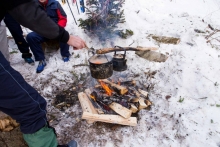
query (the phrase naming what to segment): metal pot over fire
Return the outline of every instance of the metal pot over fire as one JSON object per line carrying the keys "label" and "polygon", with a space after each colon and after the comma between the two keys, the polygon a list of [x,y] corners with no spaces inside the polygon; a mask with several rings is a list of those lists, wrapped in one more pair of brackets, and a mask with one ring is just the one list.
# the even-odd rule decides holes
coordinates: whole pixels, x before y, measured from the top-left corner
{"label": "metal pot over fire", "polygon": [[111,77],[113,73],[113,66],[112,57],[108,55],[104,54],[97,54],[93,56],[89,59],[89,61],[90,65],[89,63],[90,68],[91,76],[96,79],[105,79]]}

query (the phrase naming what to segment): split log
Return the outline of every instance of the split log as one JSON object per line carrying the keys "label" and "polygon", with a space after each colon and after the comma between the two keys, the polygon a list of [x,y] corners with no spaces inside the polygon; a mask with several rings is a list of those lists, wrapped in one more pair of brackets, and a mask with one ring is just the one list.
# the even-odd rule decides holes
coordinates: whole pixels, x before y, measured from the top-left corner
{"label": "split log", "polygon": [[119,89],[120,94],[123,95],[126,93],[127,93],[128,89],[127,88],[116,84],[109,81],[110,80],[105,79],[103,80],[99,80],[105,82],[106,83],[111,85],[109,86],[111,86],[117,89],[118,91]]}
{"label": "split log", "polygon": [[135,117],[131,117],[127,119],[124,118],[118,115],[108,115],[104,114],[102,115],[96,114],[92,114],[87,112],[83,112],[82,119],[92,120],[93,121],[97,121],[109,123],[119,124],[123,125],[136,126],[137,124],[137,118]]}
{"label": "split log", "polygon": [[131,104],[131,108],[129,109],[133,112],[131,113],[136,113],[138,110],[138,108],[133,104]]}
{"label": "split log", "polygon": [[156,35],[152,36],[153,39],[160,43],[171,44],[175,44],[175,45],[180,43],[180,39],[178,38],[171,37],[161,36],[154,36]]}
{"label": "split log", "polygon": [[[94,107],[93,106],[91,102],[85,93],[81,92],[79,94],[78,92],[78,97],[82,108],[83,112],[86,112],[94,114],[98,114]],[[90,124],[94,122],[95,121],[88,120],[87,122]]]}
{"label": "split log", "polygon": [[91,94],[92,93],[90,89],[86,89],[85,92],[89,98],[89,99],[92,103],[99,115],[100,114],[104,114],[104,113],[100,105],[94,100],[90,98]]}
{"label": "split log", "polygon": [[140,98],[138,102],[139,102],[139,105],[138,110],[140,110],[148,107],[148,105],[146,105],[145,100],[144,98]]}
{"label": "split log", "polygon": [[160,53],[153,51],[137,51],[134,53],[141,57],[150,61],[159,62],[165,62],[167,60],[168,56],[161,53]]}
{"label": "split log", "polygon": [[131,102],[135,103],[139,102],[140,98],[141,97],[138,97],[133,99],[132,98]]}
{"label": "split log", "polygon": [[132,111],[128,109],[117,103],[114,102],[110,104],[109,107],[113,110],[120,115],[125,118],[127,118],[131,117]]}
{"label": "split log", "polygon": [[151,104],[152,106],[152,102],[148,101],[150,100],[145,100],[146,105],[150,106]]}
{"label": "split log", "polygon": [[148,96],[148,92],[140,89],[137,90],[144,96],[147,97]]}
{"label": "split log", "polygon": [[159,48],[153,47],[139,47],[135,48],[131,47],[123,47],[121,48],[118,47],[114,48],[105,48],[96,50],[96,54],[103,54],[116,51],[147,51],[152,50],[156,50]]}

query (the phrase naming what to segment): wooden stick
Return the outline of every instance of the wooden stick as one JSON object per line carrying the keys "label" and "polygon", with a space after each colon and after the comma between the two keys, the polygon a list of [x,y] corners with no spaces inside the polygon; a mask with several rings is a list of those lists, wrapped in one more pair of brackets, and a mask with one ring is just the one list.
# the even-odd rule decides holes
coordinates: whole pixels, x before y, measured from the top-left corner
{"label": "wooden stick", "polygon": [[105,115],[107,114],[102,115],[96,114],[92,114],[87,112],[83,112],[82,119],[85,119],[93,121],[99,121],[109,123],[119,124],[123,125],[136,126],[137,124],[137,118],[135,117],[131,117],[127,119],[124,118],[118,115]]}
{"label": "wooden stick", "polygon": [[[94,107],[93,106],[91,102],[85,93],[81,92],[79,94],[78,92],[78,97],[82,108],[83,112],[86,112],[94,114],[98,114]],[[87,122],[90,124],[94,122],[95,121],[88,120]]]}
{"label": "wooden stick", "polygon": [[117,113],[125,118],[127,118],[131,117],[132,111],[128,109],[117,103],[114,102],[110,104],[109,107]]}
{"label": "wooden stick", "polygon": [[129,90],[127,88],[116,84],[111,82],[106,79],[102,80],[99,80],[104,82],[108,84],[109,84],[113,87],[119,90],[121,95],[123,95]]}
{"label": "wooden stick", "polygon": [[124,47],[120,48],[116,47],[117,48],[105,48],[96,50],[96,54],[103,54],[116,51],[143,51],[152,50],[156,50],[159,48],[153,47],[139,47],[135,48],[131,47]]}

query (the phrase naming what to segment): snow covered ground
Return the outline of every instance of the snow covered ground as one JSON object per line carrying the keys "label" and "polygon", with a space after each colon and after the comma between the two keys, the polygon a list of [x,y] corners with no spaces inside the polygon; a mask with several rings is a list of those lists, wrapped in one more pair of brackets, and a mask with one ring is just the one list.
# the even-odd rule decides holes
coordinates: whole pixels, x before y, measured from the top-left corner
{"label": "snow covered ground", "polygon": [[[133,52],[127,52],[128,68],[127,73],[131,73],[131,75],[139,75],[134,79],[147,85],[151,84],[155,84],[153,90],[149,91],[149,98],[154,104],[150,111],[146,110],[140,110],[139,115],[140,119],[136,127],[121,126],[113,129],[102,124],[95,124],[89,125],[85,121],[80,119],[82,111],[78,101],[75,105],[62,112],[55,108],[52,104],[53,100],[57,93],[70,87],[74,83],[76,76],[79,77],[84,73],[88,74],[89,68],[84,66],[73,68],[73,65],[87,63],[89,56],[86,49],[74,51],[71,47],[72,56],[69,63],[64,63],[61,59],[59,51],[51,54],[47,54],[48,65],[42,73],[36,75],[35,70],[38,64],[30,65],[24,63],[20,53],[12,53],[10,59],[12,66],[21,73],[28,83],[36,88],[48,101],[48,114],[52,114],[59,118],[53,126],[57,129],[59,143],[65,143],[71,139],[75,139],[81,147],[146,147],[171,147],[220,147],[220,77],[220,42],[212,40],[212,45],[207,43],[205,37],[212,32],[207,26],[209,24],[215,28],[220,30],[220,0],[215,0],[126,0],[123,8],[126,18],[126,23],[120,24],[119,28],[131,29],[135,34],[126,40],[118,38],[114,39],[114,45],[124,46],[128,46],[133,42],[132,47],[141,46],[147,47],[152,46],[160,47],[158,51],[169,56],[166,62],[162,63],[151,62],[139,57]],[[63,5],[68,17],[68,26],[65,28],[72,34],[78,35],[85,40],[88,46],[97,49],[105,47],[111,47],[109,41],[103,47],[97,40],[86,35],[83,30],[75,25],[67,4]],[[181,39],[181,43],[177,45],[159,44],[150,37],[151,34],[164,36],[177,37]],[[76,6],[71,4],[72,9],[77,20],[80,18],[86,18],[85,14],[78,14]],[[150,80],[145,73],[149,71],[157,71],[156,76]],[[10,51],[17,51],[17,46],[10,40]],[[207,33],[198,33],[193,30],[198,29]],[[214,37],[219,37],[217,33]],[[165,96],[171,96],[169,99]]]}

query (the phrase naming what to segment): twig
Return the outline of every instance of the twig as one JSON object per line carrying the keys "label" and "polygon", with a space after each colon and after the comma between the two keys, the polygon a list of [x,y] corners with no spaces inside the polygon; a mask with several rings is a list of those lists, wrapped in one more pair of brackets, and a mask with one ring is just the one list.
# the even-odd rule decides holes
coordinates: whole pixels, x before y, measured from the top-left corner
{"label": "twig", "polygon": [[207,39],[214,35],[215,34],[220,31],[220,30],[217,30],[217,29],[209,35],[205,37]]}
{"label": "twig", "polygon": [[131,46],[135,41],[133,39],[133,42],[128,46]]}
{"label": "twig", "polygon": [[73,67],[86,66],[90,66],[87,64],[76,64],[78,65],[73,65]]}
{"label": "twig", "polygon": [[214,82],[207,78],[208,77],[202,76],[205,78],[213,83],[214,83]]}
{"label": "twig", "polygon": [[209,15],[216,12],[220,10],[219,8],[218,10],[216,10],[210,13],[204,17],[203,18],[203,19]]}
{"label": "twig", "polygon": [[214,31],[215,29],[209,24],[208,23],[208,27],[212,30]]}
{"label": "twig", "polygon": [[201,98],[197,98],[200,99],[207,99],[209,97],[203,97]]}

